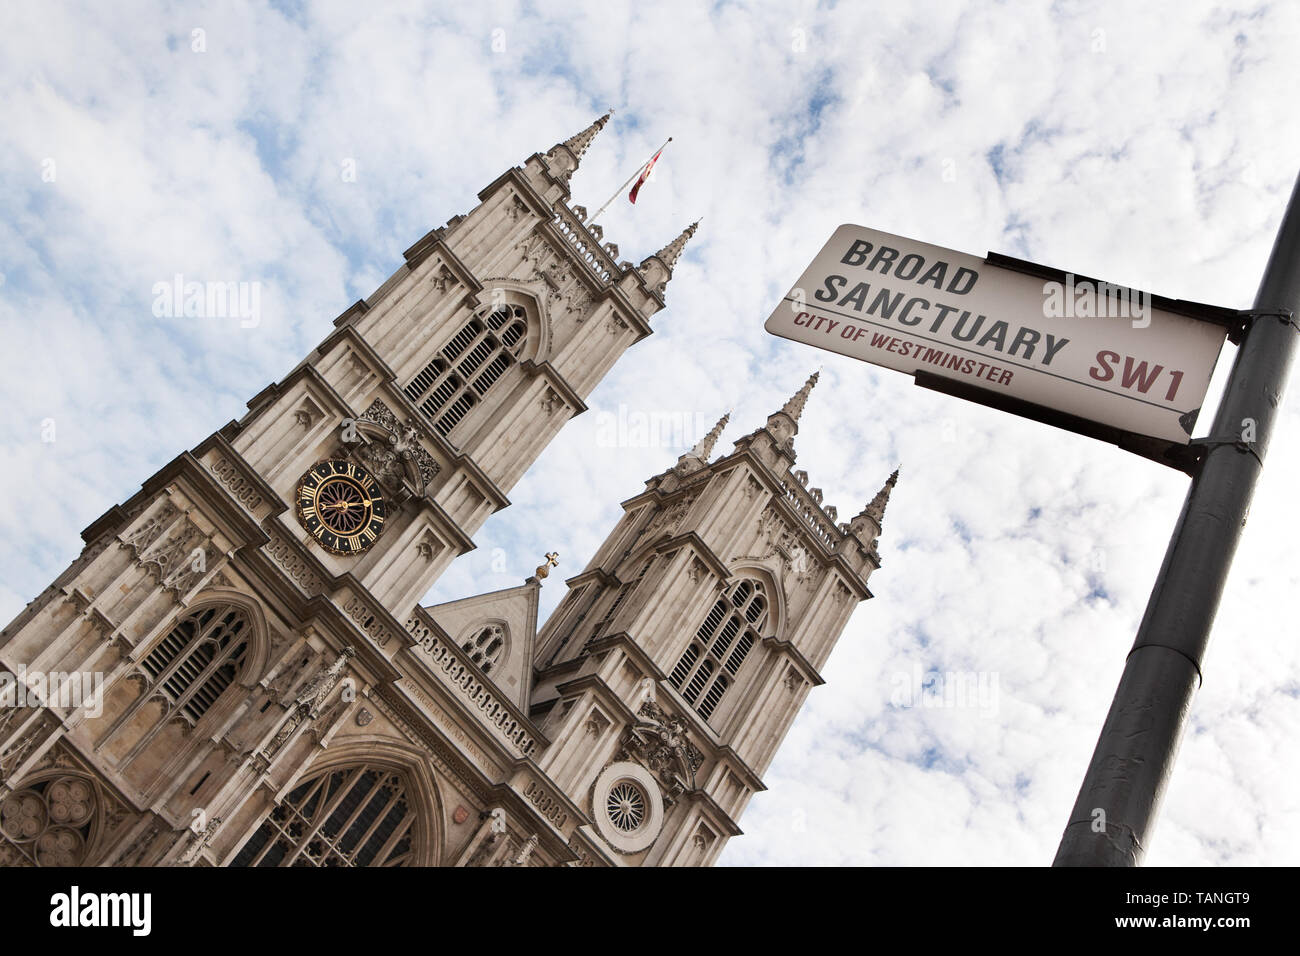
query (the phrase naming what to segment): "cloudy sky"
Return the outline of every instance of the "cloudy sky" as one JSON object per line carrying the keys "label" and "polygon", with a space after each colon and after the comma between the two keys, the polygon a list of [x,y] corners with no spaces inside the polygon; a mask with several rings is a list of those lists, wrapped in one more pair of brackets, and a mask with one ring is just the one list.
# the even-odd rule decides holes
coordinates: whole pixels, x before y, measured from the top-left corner
{"label": "cloudy sky", "polygon": [[[734,410],[723,444],[758,426],[818,365],[825,367],[796,439],[800,464],[843,515],[856,512],[900,461],[904,470],[886,518],[874,599],[858,609],[806,707],[722,859],[727,864],[1046,864],[1052,858],[1186,490],[1186,478],[1111,447],[916,388],[908,377],[768,336],[762,323],[836,225],[851,221],[979,255],[994,250],[1177,297],[1248,308],[1300,159],[1293,67],[1300,16],[1292,4],[604,3],[7,4],[0,16],[0,322],[5,338],[1,618],[10,619],[78,553],[79,531],[177,453],[243,412],[247,399],[294,366],[350,303],[371,293],[421,234],[471,207],[487,182],[614,107],[617,113],[573,180],[574,199],[594,209],[670,134],[675,139],[635,208],[621,201],[603,221],[625,257],[638,261],[699,216],[704,221],[673,281],[654,336],[632,350],[550,448],[429,598],[430,602],[515,584],[551,549],[563,563],[544,591],[548,612],[643,481],[673,462],[695,434],[649,443],[609,440],[611,420],[650,413],[706,424]],[[1299,403],[1284,415],[1219,615],[1199,697],[1148,859],[1149,864],[1285,864],[1300,860],[1300,650],[1292,607],[1299,586],[1287,494],[1300,477]],[[155,316],[153,286],[175,277],[261,283],[260,322]],[[932,708],[920,685],[973,673],[991,696]]]}

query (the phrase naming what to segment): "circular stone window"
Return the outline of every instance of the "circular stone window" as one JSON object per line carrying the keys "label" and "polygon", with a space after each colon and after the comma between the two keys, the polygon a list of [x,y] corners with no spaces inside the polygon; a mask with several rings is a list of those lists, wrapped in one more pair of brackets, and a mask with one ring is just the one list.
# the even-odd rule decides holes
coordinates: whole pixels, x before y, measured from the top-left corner
{"label": "circular stone window", "polygon": [[634,782],[627,780],[620,780],[610,789],[606,803],[606,811],[611,821],[618,829],[628,833],[635,832],[645,820],[647,800],[641,788]]}
{"label": "circular stone window", "polygon": [[604,770],[596,781],[593,794],[593,814],[597,828],[603,838],[617,850],[628,853],[638,852],[651,845],[660,832],[663,820],[663,803],[658,787],[651,774],[638,764],[625,761],[613,764]]}

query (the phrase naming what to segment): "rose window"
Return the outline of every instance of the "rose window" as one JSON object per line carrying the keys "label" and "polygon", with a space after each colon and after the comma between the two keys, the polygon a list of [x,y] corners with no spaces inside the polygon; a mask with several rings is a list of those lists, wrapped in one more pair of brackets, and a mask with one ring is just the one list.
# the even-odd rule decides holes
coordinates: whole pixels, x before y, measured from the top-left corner
{"label": "rose window", "polygon": [[610,790],[607,798],[606,807],[610,820],[618,829],[630,833],[641,827],[646,815],[646,798],[641,789],[631,782],[626,780],[616,783]]}

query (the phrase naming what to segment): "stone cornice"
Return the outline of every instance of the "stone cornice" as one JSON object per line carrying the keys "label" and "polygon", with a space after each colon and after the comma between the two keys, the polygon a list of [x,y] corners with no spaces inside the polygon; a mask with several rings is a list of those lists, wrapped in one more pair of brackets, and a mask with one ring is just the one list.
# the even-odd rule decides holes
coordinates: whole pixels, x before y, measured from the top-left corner
{"label": "stone cornice", "polygon": [[382,381],[395,382],[395,373],[351,323],[337,328],[323,339],[317,346],[312,355],[323,357],[331,352],[336,344],[341,341],[346,341],[364,355],[365,359],[374,369]]}
{"label": "stone cornice", "polygon": [[710,570],[724,582],[732,574],[725,564],[695,530],[690,530],[665,539],[654,545],[654,549],[657,553],[661,553],[685,546],[690,546],[698,557],[702,558]]}
{"label": "stone cornice", "polygon": [[816,668],[798,649],[791,641],[778,639],[772,636],[760,638],[762,644],[786,654],[809,682],[814,686],[822,686],[825,682]]}
{"label": "stone cornice", "polygon": [[[554,214],[550,204],[537,192],[524,173],[522,167],[512,167],[504,172],[476,194],[480,202],[484,202],[503,185],[508,183],[514,186],[521,197],[539,217],[546,221]],[[563,188],[566,199],[569,194],[568,186],[546,172],[547,178]],[[546,170],[543,154],[536,153],[530,158],[539,160],[539,170]]]}
{"label": "stone cornice", "polygon": [[720,760],[725,760],[728,766],[739,773],[746,786],[754,793],[766,791],[767,787],[756,771],[729,745],[722,744],[717,747],[717,755]]}
{"label": "stone cornice", "polygon": [[457,280],[465,287],[467,296],[476,294],[484,288],[477,278],[445,241],[446,233],[442,229],[429,232],[403,254],[407,265],[412,271],[433,255],[438,255],[443,263]]}
{"label": "stone cornice", "polygon": [[[593,304],[609,300],[617,305],[624,318],[630,322],[637,332],[637,336],[633,344],[653,334],[653,329],[642,313],[632,303],[616,281],[602,288],[593,298]],[[663,300],[647,288],[646,293],[656,299],[659,305],[658,311],[664,307]],[[637,277],[644,289],[644,283],[638,272]]]}
{"label": "stone cornice", "polygon": [[335,319],[333,323],[335,327],[346,325],[351,325],[371,308],[370,304],[364,299],[359,299],[346,309]]}
{"label": "stone cornice", "polygon": [[[306,360],[294,368],[282,381],[272,383],[262,390],[248,403],[249,411],[238,423],[238,430],[242,431],[246,425],[301,380],[307,378],[323,392],[325,397],[335,405],[346,416],[352,416],[351,407],[328,381],[319,372],[311,361]],[[319,346],[309,358],[318,358],[324,355]],[[340,337],[340,333],[333,333],[325,341],[332,342]],[[352,331],[353,338],[360,338]]]}
{"label": "stone cornice", "polygon": [[[534,667],[533,672],[534,677],[533,684],[534,692],[541,683],[570,671],[580,670],[585,662],[585,658],[581,655],[551,664],[543,668]],[[539,703],[540,705],[547,706],[554,701],[553,697]],[[531,713],[538,706],[530,699],[529,705]]]}
{"label": "stone cornice", "polygon": [[578,828],[592,823],[591,819],[573,799],[567,794],[531,758],[521,758],[510,765],[508,777],[510,789],[527,808],[530,813],[542,820],[565,846],[565,856],[572,856],[567,850],[567,835]]}
{"label": "stone cornice", "polygon": [[[388,684],[398,680],[404,675],[382,652],[382,648],[373,636],[373,629],[367,630],[341,606],[336,594],[330,597],[318,596],[306,602],[303,616],[303,624],[325,632],[333,631],[341,641],[342,645],[351,645],[357,652],[356,660],[371,670],[376,676],[374,683],[378,685]],[[341,582],[350,589],[355,597],[359,592],[354,580]],[[393,620],[385,611],[383,623],[391,627]],[[378,604],[371,599],[368,603],[369,610]],[[342,577],[351,579],[351,574]]]}
{"label": "stone cornice", "polygon": [[543,377],[549,386],[554,389],[572,410],[571,418],[581,414],[588,410],[586,403],[569,384],[550,360],[539,362],[530,359],[526,359],[519,362],[519,366],[525,373],[531,376],[539,375]]}
{"label": "stone cornice", "polygon": [[[196,489],[211,488],[220,492],[209,499],[215,513],[213,517],[231,530],[231,537],[243,545],[261,546],[269,539],[259,524],[231,495],[218,479],[205,468],[194,454],[187,451],[178,455],[142,483],[141,489],[121,504],[109,509],[82,532],[83,539],[89,544],[117,523],[129,519],[132,506],[163,491],[167,486],[182,478],[192,483]],[[250,479],[260,483],[259,493],[266,496],[271,506],[271,514],[281,513],[289,506],[256,475],[244,466]],[[214,434],[196,447],[204,453],[214,447],[222,447],[242,465],[242,461],[219,435]]]}
{"label": "stone cornice", "polygon": [[[220,434],[213,434],[196,446],[190,454],[205,476],[220,488],[227,497],[233,497],[231,491],[221,484],[219,476],[202,467],[200,460],[210,451],[215,450],[239,472],[241,478],[249,483],[265,499],[269,506],[267,518],[277,516],[288,510],[289,505],[261,475],[249,466],[240,453]],[[262,532],[260,522],[251,514],[250,510],[241,505],[238,510]]]}
{"label": "stone cornice", "polygon": [[726,831],[727,836],[731,837],[743,835],[743,831],[736,822],[716,801],[706,790],[700,788],[695,790],[687,792],[684,797],[694,803],[702,804],[706,816],[716,824],[721,824],[720,828]]}
{"label": "stone cornice", "polygon": [[624,583],[613,574],[600,567],[593,567],[584,570],[578,574],[565,580],[565,585],[571,590],[576,587],[593,581],[607,587],[618,586]]}
{"label": "stone cornice", "polygon": [[587,644],[585,651],[587,655],[615,647],[621,647],[627,654],[647,676],[651,676],[658,682],[665,682],[667,677],[634,639],[625,631],[618,631],[600,638]]}
{"label": "stone cornice", "polygon": [[615,712],[620,720],[626,724],[636,723],[636,714],[613,690],[599,674],[587,673],[568,681],[557,684],[555,688],[561,699],[588,691],[592,692],[607,708]]}

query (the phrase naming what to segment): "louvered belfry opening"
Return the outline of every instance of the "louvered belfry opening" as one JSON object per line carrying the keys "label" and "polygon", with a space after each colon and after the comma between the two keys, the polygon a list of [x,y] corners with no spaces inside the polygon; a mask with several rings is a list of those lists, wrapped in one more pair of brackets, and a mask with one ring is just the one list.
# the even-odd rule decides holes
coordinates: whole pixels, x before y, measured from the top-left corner
{"label": "louvered belfry opening", "polygon": [[505,305],[472,317],[410,382],[403,391],[444,437],[452,430],[520,358],[526,340],[528,315],[520,305]]}
{"label": "louvered belfry opening", "polygon": [[323,773],[298,786],[276,807],[242,847],[230,865],[240,867],[338,867],[405,866],[412,863],[416,833],[415,816],[402,774],[395,771],[359,766]]}
{"label": "louvered belfry opening", "polygon": [[736,584],[721,596],[711,609],[689,645],[670,674],[670,682],[706,721],[710,718],[735,678],[767,619],[768,601],[761,582],[747,578]]}
{"label": "louvered belfry opening", "polygon": [[196,723],[212,706],[227,687],[235,681],[248,646],[247,636],[248,622],[242,610],[230,605],[214,605],[202,609],[182,619],[141,662],[152,683],[192,722]]}

